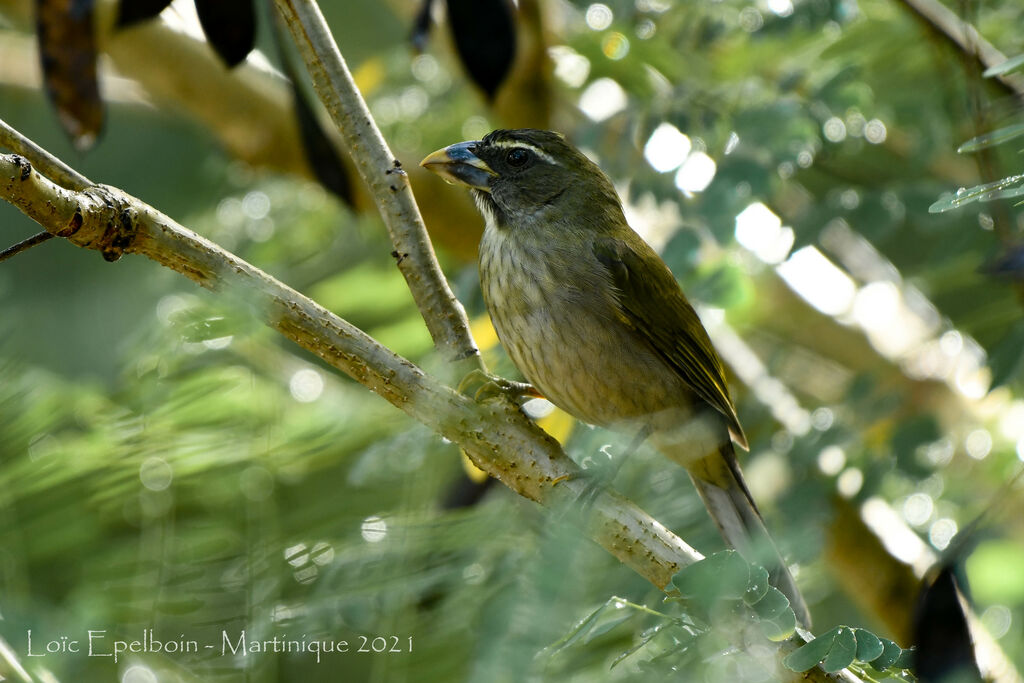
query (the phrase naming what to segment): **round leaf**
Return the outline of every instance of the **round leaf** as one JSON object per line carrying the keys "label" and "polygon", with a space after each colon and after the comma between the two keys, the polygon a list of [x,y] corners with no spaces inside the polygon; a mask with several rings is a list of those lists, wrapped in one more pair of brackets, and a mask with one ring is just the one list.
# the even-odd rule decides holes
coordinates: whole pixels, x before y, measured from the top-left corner
{"label": "round leaf", "polygon": [[914,666],[915,648],[910,648],[908,649],[903,649],[893,666],[893,668],[906,669],[910,669]]}
{"label": "round leaf", "polygon": [[747,587],[743,597],[744,602],[749,605],[753,605],[762,599],[767,593],[769,586],[769,576],[767,570],[759,565],[754,565],[751,569]]}
{"label": "round leaf", "polygon": [[871,665],[878,670],[884,670],[890,668],[899,658],[902,653],[902,648],[892,641],[887,639],[881,639],[884,649],[882,655],[871,661]]}
{"label": "round leaf", "polygon": [[839,629],[835,628],[807,643],[785,657],[783,661],[784,666],[795,672],[802,672],[810,670],[828,655]]}
{"label": "round leaf", "polygon": [[874,660],[882,654],[884,650],[883,644],[879,638],[872,633],[864,629],[858,628],[854,630],[857,643],[857,651],[856,658],[861,661],[866,662],[870,662]]}
{"label": "round leaf", "polygon": [[765,637],[774,642],[780,642],[787,639],[792,636],[796,629],[796,618],[793,609],[787,609],[776,617],[770,620],[761,621],[760,626]]}
{"label": "round leaf", "polygon": [[773,587],[769,587],[763,598],[751,606],[761,620],[771,620],[776,618],[786,610],[790,608],[789,600],[777,589]]}
{"label": "round leaf", "polygon": [[840,627],[829,652],[822,664],[822,668],[828,673],[834,673],[840,671],[848,666],[854,661],[857,651],[857,642],[853,630],[846,627]]}

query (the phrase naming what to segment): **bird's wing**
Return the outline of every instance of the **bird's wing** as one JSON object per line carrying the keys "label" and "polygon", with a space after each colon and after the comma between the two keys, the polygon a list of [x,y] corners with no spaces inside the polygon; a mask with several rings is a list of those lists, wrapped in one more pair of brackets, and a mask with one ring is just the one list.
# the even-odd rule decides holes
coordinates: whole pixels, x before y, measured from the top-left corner
{"label": "bird's wing", "polygon": [[630,239],[609,238],[599,239],[594,242],[594,255],[605,267],[612,282],[618,291],[619,314],[623,322],[628,325],[669,364],[698,396],[726,417],[731,432],[741,446],[747,449],[747,442],[728,391],[722,364],[697,314],[685,297],[670,270],[651,248],[630,229]]}

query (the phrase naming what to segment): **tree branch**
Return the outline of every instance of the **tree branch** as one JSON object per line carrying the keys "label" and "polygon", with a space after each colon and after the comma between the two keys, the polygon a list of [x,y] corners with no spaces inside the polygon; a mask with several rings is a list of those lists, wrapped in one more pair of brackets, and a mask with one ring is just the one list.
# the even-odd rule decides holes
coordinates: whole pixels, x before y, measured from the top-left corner
{"label": "tree branch", "polygon": [[60,160],[0,119],[0,146],[5,148],[28,159],[36,169],[40,170],[47,176],[52,178],[61,186],[77,190],[83,190],[93,185],[92,181]]}
{"label": "tree branch", "polygon": [[[84,190],[93,184],[90,180],[11,127],[4,121],[0,119],[0,146],[21,155],[46,174],[54,178],[62,185],[73,189]],[[52,233],[44,231],[23,240],[0,252],[0,263],[7,260],[54,237]]]}
{"label": "tree branch", "polygon": [[450,289],[437,261],[405,172],[388,147],[364,101],[316,3],[311,0],[277,0],[277,5],[305,61],[316,91],[337,127],[361,177],[370,189],[395,247],[394,255],[438,350],[448,362],[468,360],[473,364],[462,364],[465,370],[484,367],[471,336],[465,311]]}

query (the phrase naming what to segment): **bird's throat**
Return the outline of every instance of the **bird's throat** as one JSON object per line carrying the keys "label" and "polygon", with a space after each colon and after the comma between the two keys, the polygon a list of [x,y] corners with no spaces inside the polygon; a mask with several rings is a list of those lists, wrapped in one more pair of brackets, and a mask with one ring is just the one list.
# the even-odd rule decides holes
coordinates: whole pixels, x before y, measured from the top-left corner
{"label": "bird's throat", "polygon": [[490,192],[473,189],[471,192],[479,211],[484,218],[487,230],[498,229],[505,229],[508,225],[508,219],[507,215],[494,200]]}

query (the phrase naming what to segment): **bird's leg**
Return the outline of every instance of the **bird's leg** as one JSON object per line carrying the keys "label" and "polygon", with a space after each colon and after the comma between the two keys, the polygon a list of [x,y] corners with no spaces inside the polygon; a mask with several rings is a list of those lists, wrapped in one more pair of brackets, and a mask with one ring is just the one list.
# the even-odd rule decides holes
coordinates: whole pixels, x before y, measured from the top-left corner
{"label": "bird's leg", "polygon": [[542,397],[532,385],[524,382],[518,382],[494,375],[478,369],[473,369],[459,383],[457,390],[466,395],[472,395],[477,402],[482,402],[502,394],[506,395],[518,404],[524,402],[520,400],[525,397],[529,399]]}

